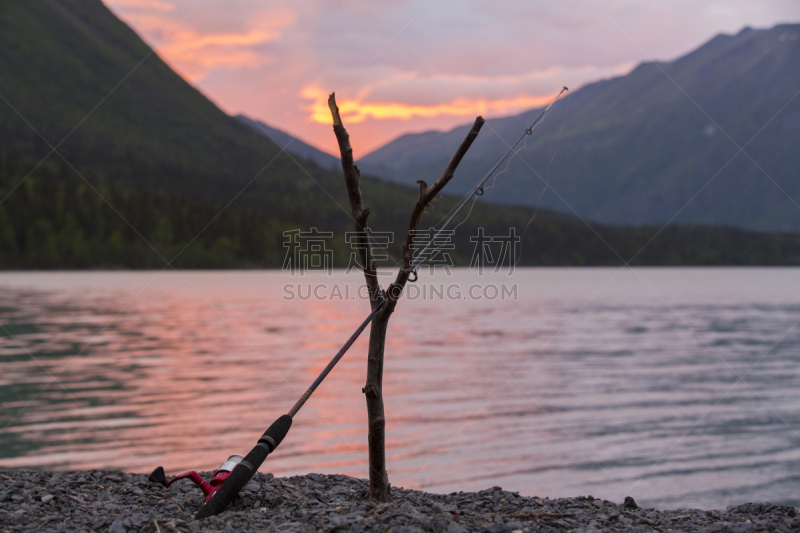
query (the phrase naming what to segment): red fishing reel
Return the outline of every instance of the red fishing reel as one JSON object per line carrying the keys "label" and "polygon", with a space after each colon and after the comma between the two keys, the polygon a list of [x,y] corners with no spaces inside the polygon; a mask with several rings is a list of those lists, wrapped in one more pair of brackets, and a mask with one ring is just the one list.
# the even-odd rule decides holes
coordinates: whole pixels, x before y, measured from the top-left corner
{"label": "red fishing reel", "polygon": [[229,477],[231,472],[244,458],[240,455],[231,455],[219,468],[214,471],[210,483],[205,481],[197,472],[191,471],[181,474],[167,481],[164,470],[162,466],[157,467],[150,475],[148,481],[161,484],[167,488],[176,481],[188,478],[203,491],[205,497],[203,502],[207,503]]}

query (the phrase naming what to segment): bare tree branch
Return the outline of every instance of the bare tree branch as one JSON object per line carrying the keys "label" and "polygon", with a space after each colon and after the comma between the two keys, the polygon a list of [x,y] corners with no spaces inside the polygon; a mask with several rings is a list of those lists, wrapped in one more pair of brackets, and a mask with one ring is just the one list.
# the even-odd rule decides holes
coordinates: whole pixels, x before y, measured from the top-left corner
{"label": "bare tree branch", "polygon": [[424,199],[426,203],[431,201],[446,185],[451,180],[454,175],[455,171],[466,153],[477,136],[485,121],[481,116],[477,116],[469,132],[456,151],[442,175],[437,180],[431,187],[425,190],[426,199]]}
{"label": "bare tree branch", "polygon": [[399,272],[395,281],[387,292],[392,310],[410,275],[414,249],[413,236],[418,227],[425,209],[436,196],[444,188],[454,175],[456,169],[464,156],[477,136],[485,121],[482,117],[478,116],[475,120],[471,128],[453,156],[445,170],[432,186],[428,187],[426,183],[421,180],[417,182],[420,186],[419,197],[411,216],[408,233],[403,248],[403,266]]}
{"label": "bare tree branch", "polygon": [[333,122],[333,127],[339,146],[343,171],[350,204],[357,234],[357,243],[371,302],[373,308],[379,300],[380,290],[376,272],[377,267],[372,252],[371,244],[367,230],[367,220],[370,213],[369,208],[364,208],[360,184],[360,171],[354,162],[353,151],[350,144],[349,135],[343,125],[335,99],[335,93],[331,93],[328,100],[328,104],[332,114]]}
{"label": "bare tree branch", "polygon": [[[371,323],[367,365],[366,384],[362,390],[366,398],[368,421],[369,464],[370,470],[369,497],[379,501],[387,501],[389,494],[389,486],[385,457],[385,419],[382,389],[385,343],[389,320],[402,290],[408,280],[413,253],[413,230],[417,229],[425,209],[436,196],[452,178],[458,165],[476,137],[484,122],[481,117],[477,117],[467,136],[461,144],[442,175],[430,188],[420,180],[420,193],[409,224],[409,234],[403,249],[403,265],[395,281],[387,292],[387,301],[383,308],[376,314]],[[332,115],[334,132],[339,145],[343,171],[356,230],[366,282],[369,290],[373,309],[380,300],[381,292],[376,273],[376,266],[369,240],[367,221],[369,210],[364,208],[360,184],[360,172],[354,161],[352,148],[335,101],[335,93],[330,94],[328,104]]]}

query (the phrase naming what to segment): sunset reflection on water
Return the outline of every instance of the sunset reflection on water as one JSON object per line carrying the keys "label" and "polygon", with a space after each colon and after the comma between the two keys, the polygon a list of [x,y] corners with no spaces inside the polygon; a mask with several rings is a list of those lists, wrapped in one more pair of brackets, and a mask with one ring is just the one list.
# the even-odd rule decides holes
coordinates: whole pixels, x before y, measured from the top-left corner
{"label": "sunset reflection on water", "polygon": [[[632,485],[638,500],[652,505],[720,507],[732,500],[795,502],[791,487],[800,476],[790,424],[800,422],[800,380],[796,368],[800,333],[790,327],[800,319],[800,309],[786,287],[799,287],[798,270],[649,269],[640,278],[611,269],[536,269],[515,272],[520,298],[515,301],[402,301],[390,321],[384,383],[389,474],[393,485],[443,492],[480,489],[499,484],[508,489],[551,496],[587,494],[619,501]],[[146,472],[161,464],[170,472],[214,469],[232,453],[246,453],[273,419],[288,411],[370,310],[366,301],[283,300],[283,285],[298,279],[276,272],[3,273],[0,286],[0,450],[0,468],[86,469],[107,468]],[[366,412],[363,394],[368,330],[299,412],[288,437],[261,469],[281,475],[321,472],[367,477]],[[333,277],[306,275],[302,283],[351,282],[354,295],[360,279],[337,271]],[[448,280],[467,286],[476,279],[473,272],[462,270]],[[736,385],[736,378],[750,368],[746,384]],[[770,355],[753,366],[766,349]]]}

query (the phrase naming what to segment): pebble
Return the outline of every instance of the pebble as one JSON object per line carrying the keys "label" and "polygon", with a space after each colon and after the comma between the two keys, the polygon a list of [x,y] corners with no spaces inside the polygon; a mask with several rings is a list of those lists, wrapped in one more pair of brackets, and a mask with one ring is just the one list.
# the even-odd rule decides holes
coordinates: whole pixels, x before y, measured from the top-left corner
{"label": "pebble", "polygon": [[264,531],[286,533],[520,533],[573,531],[583,533],[599,531],[641,532],[654,531],[707,531],[725,533],[800,532],[800,518],[795,508],[769,503],[747,503],[720,510],[679,509],[673,510],[643,509],[629,496],[620,504],[587,496],[555,499],[539,496],[525,496],[493,486],[481,491],[434,494],[392,487],[390,502],[382,503],[367,500],[367,481],[340,475],[313,474],[284,478],[258,473],[231,508],[219,516],[197,521],[193,518],[202,503],[201,492],[188,481],[180,481],[168,490],[147,480],[147,475],[96,470],[55,473],[19,470],[0,472],[4,483],[0,493],[0,531],[41,531],[101,533],[163,533]]}
{"label": "pebble", "polygon": [[623,505],[625,508],[632,509],[636,509],[639,507],[638,506],[635,501],[631,496],[626,496],[624,499]]}

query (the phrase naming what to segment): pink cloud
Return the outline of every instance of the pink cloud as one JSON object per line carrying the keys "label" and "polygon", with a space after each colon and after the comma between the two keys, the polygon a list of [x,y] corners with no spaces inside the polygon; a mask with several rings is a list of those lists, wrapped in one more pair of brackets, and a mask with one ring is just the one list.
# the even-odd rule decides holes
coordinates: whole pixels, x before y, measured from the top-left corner
{"label": "pink cloud", "polygon": [[118,8],[122,7],[133,8],[147,9],[161,11],[174,11],[176,8],[174,4],[161,0],[114,0],[113,3]]}
{"label": "pink cloud", "polygon": [[474,0],[391,0],[294,0],[236,0],[103,0],[153,47],[174,29],[173,35],[157,51],[165,60],[227,112],[249,114],[331,152],[336,150],[321,102],[334,90],[353,128],[352,141],[363,152],[406,132],[450,128],[481,112],[488,118],[514,113],[540,104],[565,84],[573,90],[586,83],[624,73],[641,60],[670,59],[687,52],[720,32],[735,32],[745,25],[759,27],[800,20],[800,4],[795,0],[715,0],[701,5],[693,0],[568,0],[546,3],[515,0],[493,4]]}
{"label": "pink cloud", "polygon": [[195,82],[206,78],[208,69],[253,69],[273,62],[273,58],[259,49],[259,45],[275,41],[296,22],[294,13],[288,9],[276,8],[262,11],[244,30],[224,32],[205,32],[192,26],[191,22],[176,20],[175,16],[162,13],[166,11],[174,11],[175,7],[159,0],[111,0],[117,8],[131,8],[126,17],[130,23],[157,41],[154,45],[158,54],[188,81]]}

